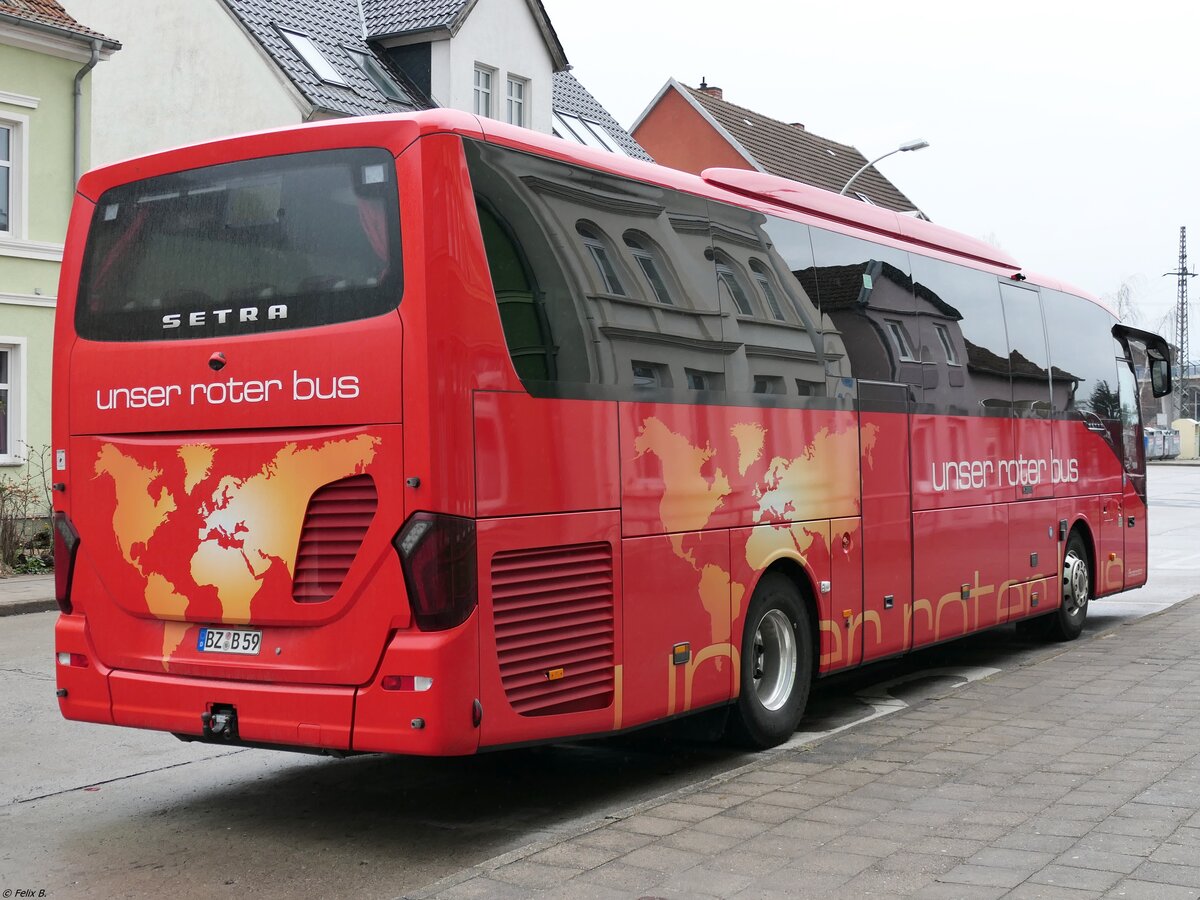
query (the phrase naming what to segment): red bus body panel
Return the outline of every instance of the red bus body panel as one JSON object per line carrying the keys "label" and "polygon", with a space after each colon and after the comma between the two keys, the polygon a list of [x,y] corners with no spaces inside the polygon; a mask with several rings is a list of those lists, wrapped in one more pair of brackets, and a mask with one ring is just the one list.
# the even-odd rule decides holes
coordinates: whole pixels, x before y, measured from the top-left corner
{"label": "red bus body panel", "polygon": [[[1005,255],[933,226],[741,174],[706,173],[704,180],[460,114],[441,111],[412,116],[364,118],[233,138],[121,163],[87,174],[80,184],[63,263],[55,346],[54,449],[67,452],[56,503],[80,533],[70,611],[56,625],[56,649],[86,658],[87,665],[58,667],[61,710],[68,718],[201,735],[203,714],[218,706],[236,707],[241,741],[334,750],[440,755],[621,730],[730,702],[739,696],[744,620],[756,584],[769,567],[788,572],[812,597],[818,673],[830,673],[1052,609],[1061,603],[1060,569],[1066,531],[1080,527],[1096,560],[1097,595],[1133,587],[1145,581],[1145,509],[1106,438],[1078,422],[858,410],[843,402],[805,408],[536,398],[527,393],[509,358],[461,139],[477,138],[950,260],[1008,278],[1017,268]],[[75,296],[94,203],[105,190],[129,181],[239,159],[342,147],[383,147],[396,157],[405,284],[395,312],[343,324],[250,336],[138,344],[85,341],[73,333]],[[474,521],[478,606],[456,627],[423,633],[416,624],[394,539],[414,511]],[[328,486],[366,478],[371,490],[337,513],[366,523],[329,597],[301,601],[297,576],[314,498]],[[196,646],[201,627],[260,629],[263,651],[253,657],[205,653]],[[207,366],[214,351],[228,360],[218,373]]]}

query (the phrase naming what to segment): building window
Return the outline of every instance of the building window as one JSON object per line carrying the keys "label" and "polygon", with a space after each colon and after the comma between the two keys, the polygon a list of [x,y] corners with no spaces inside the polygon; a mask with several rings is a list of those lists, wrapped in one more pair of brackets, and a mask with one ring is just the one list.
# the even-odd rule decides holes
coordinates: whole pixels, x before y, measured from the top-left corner
{"label": "building window", "polygon": [[935,323],[933,327],[943,348],[947,362],[953,365],[959,365],[958,360],[947,328],[943,325]]}
{"label": "building window", "polygon": [[757,394],[772,394],[781,395],[786,393],[785,382],[781,376],[771,376],[755,375],[753,381],[753,392]]}
{"label": "building window", "polygon": [[767,271],[765,265],[757,260],[751,260],[750,265],[751,269],[773,317],[779,321],[787,321],[776,292],[773,286],[771,277]]}
{"label": "building window", "polygon": [[630,155],[618,145],[609,132],[599,123],[566,113],[560,110],[552,112],[552,131],[557,137],[587,146],[621,155]]}
{"label": "building window", "polygon": [[375,56],[361,51],[344,48],[380,93],[389,100],[397,102],[412,102],[410,97],[400,87]]}
{"label": "building window", "polygon": [[663,364],[634,361],[631,363],[633,375],[633,383],[635,387],[648,388],[664,388],[670,386],[670,378],[667,368]]}
{"label": "building window", "polygon": [[726,286],[740,315],[752,316],[754,312],[747,291],[731,267],[723,261],[717,261],[716,270],[719,282]]}
{"label": "building window", "polygon": [[507,79],[507,122],[516,126],[527,127],[526,114],[526,104],[528,80],[510,75]]}
{"label": "building window", "polygon": [[308,36],[302,33],[286,29],[277,25],[276,28],[297,55],[305,64],[321,81],[342,86],[348,86],[347,82]]}
{"label": "building window", "polygon": [[22,375],[23,360],[21,356],[24,340],[16,338],[0,338],[0,465],[24,462],[22,449],[24,440],[21,397],[23,388]]}
{"label": "building window", "polygon": [[495,70],[476,63],[474,71],[474,110],[475,114],[491,118],[493,114],[492,93],[492,83]]}
{"label": "building window", "polygon": [[900,360],[909,362],[916,361],[916,357],[913,351],[912,346],[906,331],[902,323],[896,320],[884,320],[895,344]]}
{"label": "building window", "polygon": [[648,240],[633,232],[629,232],[624,236],[624,240],[650,286],[658,302],[668,305],[674,305],[670,293],[651,244]]}
{"label": "building window", "polygon": [[0,232],[7,233],[12,233],[13,158],[14,134],[13,126],[0,124]]}
{"label": "building window", "polygon": [[687,368],[685,372],[688,388],[697,391],[712,391],[723,390],[724,384],[724,377],[722,373],[698,370]]}
{"label": "building window", "polygon": [[581,222],[577,226],[577,231],[594,262],[600,275],[605,292],[613,295],[627,296],[608,251],[608,247],[597,231],[587,224]]}

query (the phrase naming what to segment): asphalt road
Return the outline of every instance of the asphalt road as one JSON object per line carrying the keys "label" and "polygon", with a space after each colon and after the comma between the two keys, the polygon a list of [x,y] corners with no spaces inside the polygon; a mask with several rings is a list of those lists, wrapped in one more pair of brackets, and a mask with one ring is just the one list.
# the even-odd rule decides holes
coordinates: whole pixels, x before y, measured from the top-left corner
{"label": "asphalt road", "polygon": [[[235,897],[251,891],[259,898],[310,896],[395,897],[470,865],[740,765],[747,756],[685,736],[669,740],[656,733],[589,745],[564,745],[454,760],[423,760],[375,757],[335,760],[259,750],[223,750],[177,742],[168,735],[62,721],[53,697],[52,638],[53,613],[0,619],[0,889],[45,889],[48,897]],[[1005,628],[824,683],[816,691],[797,743],[873,718],[1048,651]],[[1093,603],[1087,628],[1094,633],[1177,603],[1197,591],[1200,552],[1200,468],[1151,468],[1150,583],[1141,591]]]}

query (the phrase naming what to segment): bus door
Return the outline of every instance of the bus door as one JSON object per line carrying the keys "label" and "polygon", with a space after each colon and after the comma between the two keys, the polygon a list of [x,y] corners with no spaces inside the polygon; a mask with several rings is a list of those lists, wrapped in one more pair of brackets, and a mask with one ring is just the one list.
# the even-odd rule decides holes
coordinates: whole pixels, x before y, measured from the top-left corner
{"label": "bus door", "polygon": [[1151,385],[1154,396],[1162,396],[1170,392],[1169,355],[1166,344],[1160,337],[1119,325],[1112,330],[1117,340],[1117,364],[1123,474],[1123,506],[1121,517],[1123,528],[1124,573],[1123,588],[1128,589],[1143,585],[1147,578],[1147,512],[1145,450],[1140,410],[1138,383],[1135,373],[1135,360],[1146,361],[1151,367]]}
{"label": "bus door", "polygon": [[860,413],[862,498],[863,558],[864,574],[863,595],[862,660],[866,662],[906,652],[912,645],[912,510],[910,484],[910,434],[912,387],[906,384],[864,381],[858,383]]}
{"label": "bus door", "polygon": [[1009,542],[1006,578],[1011,582],[1000,610],[1000,621],[1034,611],[1038,606],[1056,605],[1052,596],[1059,566],[1058,503],[1054,496],[1054,460],[1051,377],[1050,362],[1042,300],[1036,288],[1002,281],[1000,287],[1009,347],[1009,364],[1012,389],[1013,454],[1002,477],[1012,492],[1008,513]]}

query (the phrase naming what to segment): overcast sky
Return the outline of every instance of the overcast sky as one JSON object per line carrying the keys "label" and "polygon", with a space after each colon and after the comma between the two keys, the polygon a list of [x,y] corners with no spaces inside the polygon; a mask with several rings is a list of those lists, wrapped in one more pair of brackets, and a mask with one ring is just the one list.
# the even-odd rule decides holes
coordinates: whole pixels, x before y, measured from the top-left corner
{"label": "overcast sky", "polygon": [[[925,138],[931,147],[890,157],[879,168],[935,222],[1000,245],[1028,269],[1051,275],[1097,295],[1112,294],[1129,279],[1142,312],[1142,326],[1156,329],[1174,306],[1178,280],[1161,276],[1177,268],[1180,226],[1189,226],[1190,269],[1200,262],[1200,70],[1192,48],[1200,33],[1200,5],[1152,0],[1123,4],[1017,0],[1004,4],[918,0],[912,2],[792,3],[767,0],[607,0],[601,5],[572,0],[543,0],[579,80],[628,128],[670,76],[696,87],[702,78],[724,89],[724,99],[856,147],[871,159],[913,138]],[[1200,322],[1192,322],[1193,358],[1200,357]],[[1190,296],[1200,298],[1199,278],[1190,284]]]}

